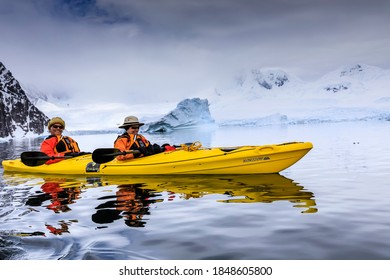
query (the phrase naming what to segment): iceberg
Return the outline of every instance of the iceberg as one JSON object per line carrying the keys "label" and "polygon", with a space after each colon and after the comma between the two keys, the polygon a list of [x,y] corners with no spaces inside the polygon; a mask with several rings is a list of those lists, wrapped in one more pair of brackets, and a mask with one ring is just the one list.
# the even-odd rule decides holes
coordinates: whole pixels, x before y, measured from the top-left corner
{"label": "iceberg", "polygon": [[215,123],[214,119],[211,116],[209,108],[209,104],[207,99],[194,98],[190,99],[185,99],[178,103],[177,107],[159,120],[152,122],[148,123],[144,126],[142,130],[149,133],[164,132],[170,132],[177,129],[192,128],[200,125],[211,124]]}

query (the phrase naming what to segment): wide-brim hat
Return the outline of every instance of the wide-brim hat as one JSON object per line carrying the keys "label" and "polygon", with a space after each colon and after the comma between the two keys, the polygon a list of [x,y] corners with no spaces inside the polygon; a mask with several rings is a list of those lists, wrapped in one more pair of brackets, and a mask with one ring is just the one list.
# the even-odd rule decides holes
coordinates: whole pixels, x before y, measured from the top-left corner
{"label": "wide-brim hat", "polygon": [[118,127],[120,128],[124,128],[130,126],[136,125],[141,126],[145,124],[140,122],[139,122],[138,118],[134,116],[127,116],[124,120],[123,124]]}

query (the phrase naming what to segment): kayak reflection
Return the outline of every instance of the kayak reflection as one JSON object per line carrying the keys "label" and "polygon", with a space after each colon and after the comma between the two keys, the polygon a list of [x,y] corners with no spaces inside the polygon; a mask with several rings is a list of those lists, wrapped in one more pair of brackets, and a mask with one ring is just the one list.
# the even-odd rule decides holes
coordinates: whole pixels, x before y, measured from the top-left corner
{"label": "kayak reflection", "polygon": [[91,219],[98,229],[106,227],[117,220],[123,219],[126,225],[132,227],[145,227],[155,204],[160,203],[168,203],[174,200],[207,199],[214,199],[219,203],[272,203],[278,201],[285,201],[292,204],[292,207],[302,209],[300,213],[316,213],[317,209],[314,194],[290,179],[278,174],[251,175],[211,176],[194,175],[190,176],[106,176],[91,177],[69,176],[64,176],[60,178],[43,178],[38,175],[12,174],[3,173],[3,183],[9,186],[25,186],[40,183],[40,190],[28,195],[25,201],[25,205],[31,207],[44,207],[59,215],[55,222],[46,222],[46,229],[50,232],[57,235],[68,232],[71,224],[77,222],[77,218],[67,221],[60,218],[64,214],[78,208],[72,205],[83,198],[82,193],[87,192],[92,188],[97,203],[88,210]]}
{"label": "kayak reflection", "polygon": [[[118,190],[115,195],[100,197],[99,200],[105,200],[105,202],[96,207],[97,211],[91,218],[97,224],[111,223],[116,220],[123,218],[126,225],[134,227],[144,227],[146,223],[145,216],[150,215],[150,208],[153,203],[166,201],[177,199],[198,199],[213,194],[223,195],[224,199],[217,200],[218,202],[227,203],[271,203],[277,201],[287,201],[293,204],[293,207],[302,208],[302,213],[316,213],[317,211],[313,193],[306,190],[301,186],[290,179],[278,174],[267,174],[263,175],[242,175],[226,176],[222,177],[218,176],[192,176],[158,177],[150,176],[147,178],[143,177],[119,178],[108,177],[90,178],[89,181],[100,186],[118,185]],[[161,194],[167,192],[167,198],[163,199]],[[123,184],[126,182],[132,184]]]}

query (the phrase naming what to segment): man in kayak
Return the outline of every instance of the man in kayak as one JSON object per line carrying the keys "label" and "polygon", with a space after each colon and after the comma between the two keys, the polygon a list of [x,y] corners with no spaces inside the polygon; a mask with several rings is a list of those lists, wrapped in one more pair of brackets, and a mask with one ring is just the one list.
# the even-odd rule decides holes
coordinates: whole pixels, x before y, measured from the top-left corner
{"label": "man in kayak", "polygon": [[133,152],[118,156],[117,159],[120,160],[134,159],[139,157],[151,155],[163,152],[163,151],[172,150],[176,149],[168,144],[161,146],[157,144],[151,144],[143,135],[139,134],[139,129],[145,123],[139,122],[138,117],[132,116],[127,116],[124,120],[123,124],[118,127],[126,130],[122,135],[118,136],[114,143],[114,147],[122,151],[128,151],[132,150]]}
{"label": "man in kayak", "polygon": [[[40,150],[44,153],[51,157],[64,157],[65,155],[70,156],[75,156],[80,155],[86,153],[80,153],[80,150],[78,144],[75,140],[68,136],[63,136],[62,134],[65,127],[65,122],[62,118],[58,117],[54,117],[49,121],[48,125],[48,129],[50,134],[41,144]],[[50,164],[58,162],[64,159],[62,158],[55,159],[47,160],[46,164]]]}

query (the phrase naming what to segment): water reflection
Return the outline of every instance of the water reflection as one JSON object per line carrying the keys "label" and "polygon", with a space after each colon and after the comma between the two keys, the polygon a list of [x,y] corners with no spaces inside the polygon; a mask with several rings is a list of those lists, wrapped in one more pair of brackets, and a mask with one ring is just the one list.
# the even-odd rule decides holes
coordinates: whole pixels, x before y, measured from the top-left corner
{"label": "water reflection", "polygon": [[[1,192],[3,197],[10,199],[22,201],[28,210],[24,210],[27,214],[34,211],[39,211],[43,207],[55,214],[61,215],[72,210],[73,205],[80,200],[91,200],[83,204],[88,204],[91,220],[98,225],[96,229],[105,228],[116,220],[123,219],[126,225],[132,227],[145,227],[154,203],[167,203],[173,200],[208,199],[212,198],[218,203],[272,203],[276,201],[285,201],[291,203],[293,207],[302,208],[302,213],[313,213],[317,212],[314,194],[290,179],[278,174],[260,175],[206,176],[176,176],[118,177],[111,176],[91,178],[69,176],[58,178],[46,178],[32,175],[16,174],[10,174],[6,172],[3,176],[5,187]],[[45,227],[51,233],[56,234],[69,233],[69,226],[73,223],[78,222],[78,213],[72,221],[57,220],[57,224],[46,222]],[[98,191],[98,197],[92,198],[87,196],[84,197],[80,194],[89,192],[91,188]],[[23,189],[23,195],[15,195],[15,189]],[[26,191],[28,187],[32,188],[35,184],[35,191]],[[106,188],[110,188],[108,195]],[[4,210],[0,208],[0,213]]]}
{"label": "water reflection", "polygon": [[11,139],[7,141],[1,142],[0,143],[0,161],[6,159],[12,159],[19,158],[21,153],[25,151],[32,150],[39,150],[40,144],[43,140],[41,136],[36,138],[29,138]]}
{"label": "water reflection", "polygon": [[126,225],[132,227],[142,227],[146,224],[145,215],[150,215],[150,204],[158,202],[163,202],[163,199],[155,199],[160,196],[160,195],[148,189],[143,188],[143,184],[126,184],[122,185],[119,185],[115,195],[101,197],[97,199],[105,201],[96,207],[97,212],[92,215],[92,221],[99,224],[103,224],[112,223],[114,220],[123,219]]}
{"label": "water reflection", "polygon": [[[4,172],[2,180],[3,184],[0,188],[0,259],[72,259],[83,258],[91,252],[103,258],[126,259],[128,249],[133,252],[132,248],[121,250],[114,241],[121,237],[140,243],[139,239],[151,223],[155,226],[159,224],[159,218],[172,221],[175,234],[188,234],[186,225],[184,228],[177,227],[176,219],[183,219],[183,213],[204,209],[204,201],[212,209],[216,209],[215,213],[210,213],[210,221],[216,213],[224,216],[225,211],[219,212],[217,204],[251,204],[251,209],[257,213],[263,203],[285,202],[282,211],[299,207],[301,213],[313,213],[317,212],[314,194],[290,179],[277,174],[270,175],[228,176],[192,176],[102,177],[91,178],[67,176],[57,178],[26,174],[15,174]],[[239,215],[241,211],[248,211],[248,207],[229,207],[229,211],[233,211]],[[121,252],[126,255],[115,256],[106,256],[103,252]],[[204,213],[201,220],[208,219],[208,214]],[[68,248],[79,247],[76,253]],[[156,212],[161,208],[169,211]],[[211,228],[206,232],[212,232],[217,229]]]}
{"label": "water reflection", "polygon": [[42,206],[43,202],[49,201],[49,204],[44,206],[48,209],[56,213],[69,211],[72,209],[68,206],[74,203],[75,200],[78,199],[81,192],[81,187],[76,187],[68,188],[70,187],[64,187],[67,179],[62,178],[60,179],[45,179],[45,183],[41,187],[41,192],[29,196],[26,202],[26,205],[31,206]]}

